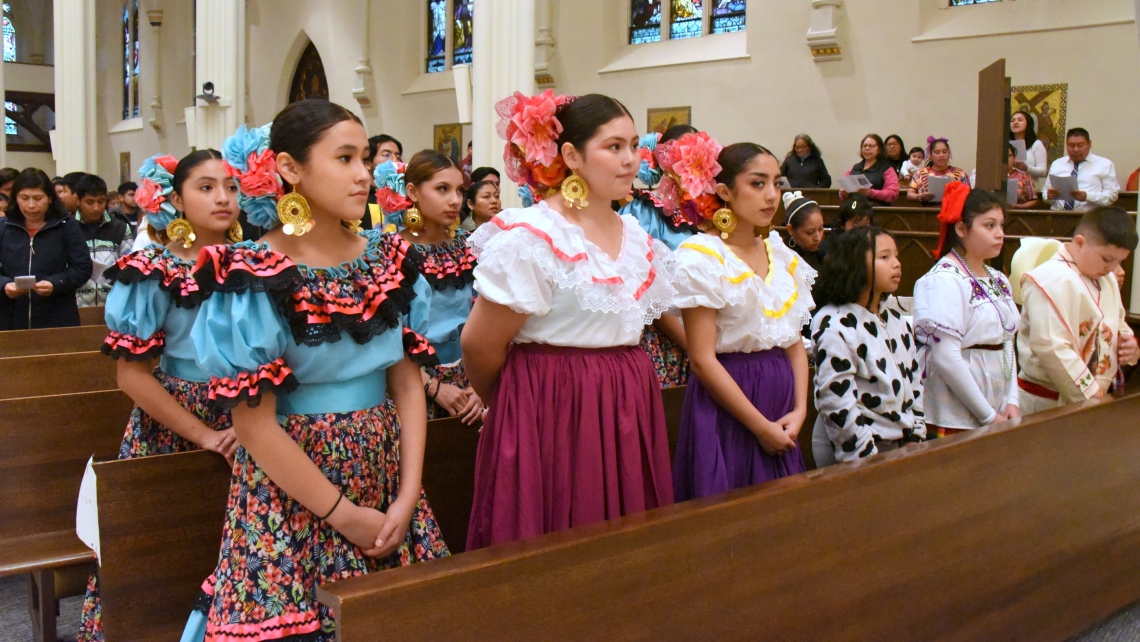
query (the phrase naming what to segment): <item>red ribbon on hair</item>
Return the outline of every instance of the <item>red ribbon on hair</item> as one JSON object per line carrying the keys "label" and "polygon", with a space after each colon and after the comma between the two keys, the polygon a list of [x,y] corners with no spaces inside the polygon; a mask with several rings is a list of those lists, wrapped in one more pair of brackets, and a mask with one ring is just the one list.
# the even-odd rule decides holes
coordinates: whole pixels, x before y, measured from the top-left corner
{"label": "red ribbon on hair", "polygon": [[949,230],[957,223],[961,221],[965,202],[971,190],[969,186],[956,180],[946,185],[940,211],[937,218],[941,222],[941,226],[938,245],[936,251],[936,256],[942,256]]}

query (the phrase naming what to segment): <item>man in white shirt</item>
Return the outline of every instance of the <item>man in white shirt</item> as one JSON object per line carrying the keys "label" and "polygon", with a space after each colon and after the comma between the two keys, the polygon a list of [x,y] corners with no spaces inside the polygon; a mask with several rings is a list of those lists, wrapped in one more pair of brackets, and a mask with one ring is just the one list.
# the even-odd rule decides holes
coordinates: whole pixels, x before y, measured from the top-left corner
{"label": "man in white shirt", "polygon": [[1113,163],[1107,159],[1091,153],[1091,142],[1088,131],[1080,127],[1068,130],[1066,138],[1067,156],[1053,162],[1049,171],[1049,176],[1076,176],[1078,189],[1072,193],[1072,200],[1060,200],[1060,194],[1051,187],[1051,178],[1046,181],[1045,188],[1047,198],[1053,201],[1052,210],[1088,211],[1099,205],[1111,205],[1117,200],[1120,189]]}

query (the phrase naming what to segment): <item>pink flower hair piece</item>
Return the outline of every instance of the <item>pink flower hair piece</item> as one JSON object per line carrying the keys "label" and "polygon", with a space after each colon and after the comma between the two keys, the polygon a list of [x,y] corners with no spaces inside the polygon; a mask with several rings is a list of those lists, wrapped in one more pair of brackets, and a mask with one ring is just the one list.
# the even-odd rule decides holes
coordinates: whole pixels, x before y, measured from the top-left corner
{"label": "pink flower hair piece", "polygon": [[266,149],[261,154],[251,153],[248,159],[248,170],[243,173],[226,164],[226,170],[228,174],[235,177],[243,194],[252,198],[271,196],[281,198],[284,194],[280,178],[276,168],[275,154],[272,150]]}
{"label": "pink flower hair piece", "polygon": [[713,193],[715,186],[715,177],[722,171],[717,159],[723,147],[704,132],[685,134],[672,144],[667,144],[663,153],[667,156],[669,163],[662,166],[668,169],[679,178],[680,185],[690,197],[695,198],[703,194]]}
{"label": "pink flower hair piece", "polygon": [[529,97],[518,91],[497,103],[495,109],[500,118],[497,128],[498,133],[507,143],[504,155],[508,176],[518,184],[529,184],[534,181],[533,170],[538,167],[549,168],[559,156],[557,141],[563,127],[556,117],[557,108],[574,100],[572,96],[556,95],[549,89],[538,95]]}
{"label": "pink flower hair piece", "polygon": [[154,158],[155,162],[173,176],[178,164],[178,159],[170,155],[165,155]]}
{"label": "pink flower hair piece", "polygon": [[135,198],[137,206],[151,214],[157,213],[166,199],[161,193],[163,188],[148,179],[143,179],[136,190]]}
{"label": "pink flower hair piece", "polygon": [[410,208],[412,204],[410,200],[405,196],[401,195],[389,186],[376,190],[376,195],[377,203],[385,213],[392,213],[404,211]]}
{"label": "pink flower hair piece", "polygon": [[664,213],[669,216],[673,216],[678,210],[680,206],[681,196],[679,187],[672,175],[667,173],[662,178],[654,192],[653,192]]}

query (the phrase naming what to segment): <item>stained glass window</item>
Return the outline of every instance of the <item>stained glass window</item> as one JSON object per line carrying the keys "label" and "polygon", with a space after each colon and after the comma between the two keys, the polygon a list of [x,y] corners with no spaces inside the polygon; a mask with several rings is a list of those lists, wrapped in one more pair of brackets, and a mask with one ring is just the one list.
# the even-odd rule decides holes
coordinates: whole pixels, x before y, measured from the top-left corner
{"label": "stained glass window", "polygon": [[139,81],[140,73],[140,49],[138,33],[139,9],[139,0],[133,0],[132,30],[133,38],[133,47],[131,52],[132,58],[132,74],[131,78],[132,104],[133,106],[132,117],[140,117]]}
{"label": "stained glass window", "polygon": [[950,0],[950,6],[960,6],[981,4],[1000,1],[998,0]]}
{"label": "stained glass window", "polygon": [[[5,115],[5,135],[18,135],[18,130],[16,122],[11,118]],[[10,102],[5,102],[4,107],[7,112],[17,112],[17,105]]]}
{"label": "stained glass window", "polygon": [[7,3],[2,3],[2,9],[4,14],[0,21],[0,25],[2,25],[3,45],[3,60],[6,62],[15,62],[17,58],[16,45],[16,36],[15,29],[7,14],[10,10],[10,5]]}
{"label": "stained glass window", "polygon": [[712,11],[710,30],[713,34],[736,32],[745,30],[745,20],[746,0],[714,0],[714,5]]}
{"label": "stained glass window", "polygon": [[447,0],[428,0],[428,45],[427,68],[428,73],[444,71],[446,67],[446,31],[448,22],[447,15]]}
{"label": "stained glass window", "polygon": [[471,64],[473,49],[473,8],[474,0],[453,0],[455,4],[454,12],[455,16],[453,40],[453,65]]}
{"label": "stained glass window", "polygon": [[139,5],[138,0],[123,0],[122,21],[123,53],[122,65],[123,75],[123,103],[122,116],[123,120],[140,117],[139,78],[141,69],[140,64],[140,49],[138,33],[139,25],[138,19]]}
{"label": "stained glass window", "polygon": [[631,6],[629,40],[629,44],[638,44],[661,41],[661,9],[660,0],[631,0]]}
{"label": "stained glass window", "polygon": [[703,28],[702,14],[703,10],[703,0],[671,0],[670,33],[670,39],[674,40],[701,36]]}

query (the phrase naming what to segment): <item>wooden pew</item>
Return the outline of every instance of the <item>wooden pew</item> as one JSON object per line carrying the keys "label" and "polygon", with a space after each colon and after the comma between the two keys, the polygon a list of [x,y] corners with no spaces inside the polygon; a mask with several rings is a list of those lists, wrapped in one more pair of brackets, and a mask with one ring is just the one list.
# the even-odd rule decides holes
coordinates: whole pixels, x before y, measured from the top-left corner
{"label": "wooden pew", "polygon": [[1140,526],[1139,461],[1140,437],[1132,419],[1140,410],[1140,395],[1118,401],[1060,409],[1013,423],[939,440],[751,488],[560,533],[322,586],[318,596],[337,613],[338,639],[347,642],[388,638],[531,640],[557,636],[563,639],[650,640],[768,639],[773,640],[1062,640],[1140,597]]}
{"label": "wooden pew", "polygon": [[117,389],[116,362],[98,352],[78,352],[74,353],[0,358],[0,399],[10,399]]}
{"label": "wooden pew", "polygon": [[[95,556],[75,535],[76,496],[88,457],[109,458],[116,457],[132,403],[120,390],[0,401],[0,499],[0,577],[19,574],[30,574],[32,586],[32,611],[36,640],[54,640],[58,596],[77,594],[75,590],[62,590],[65,578],[56,571],[92,562]],[[86,580],[86,572],[79,572],[79,579],[79,593]]]}
{"label": "wooden pew", "polygon": [[0,358],[99,351],[108,331],[105,326],[78,326],[78,327],[7,331],[0,333]]}
{"label": "wooden pew", "polygon": [[[842,202],[838,194],[838,188],[795,188],[787,191],[800,191],[805,197],[813,199],[822,206],[832,205],[837,207]],[[1129,212],[1136,212],[1138,203],[1138,192],[1125,192],[1121,191],[1115,204]],[[890,206],[876,206],[876,210],[891,207],[911,207],[924,206],[922,202],[910,200],[907,196],[907,189],[909,185],[904,182],[900,184],[900,195],[898,200]],[[781,204],[777,214],[777,220],[783,220],[784,211]]]}
{"label": "wooden pew", "polygon": [[[229,470],[215,453],[199,452],[99,463],[95,465],[102,549],[100,580],[104,624],[108,639],[178,640],[202,581],[212,572],[216,563],[229,481]],[[423,484],[440,528],[453,555],[464,551],[472,501],[478,430],[453,418],[431,421],[428,425]],[[663,390],[671,449],[675,446],[685,388]]]}
{"label": "wooden pew", "polygon": [[79,308],[80,326],[99,325],[105,325],[105,308],[101,307],[83,307]]}
{"label": "wooden pew", "polygon": [[101,550],[100,585],[103,624],[107,640],[178,641],[203,581],[214,571],[218,557],[231,471],[221,456],[207,450],[184,453],[104,462],[95,465]]}

